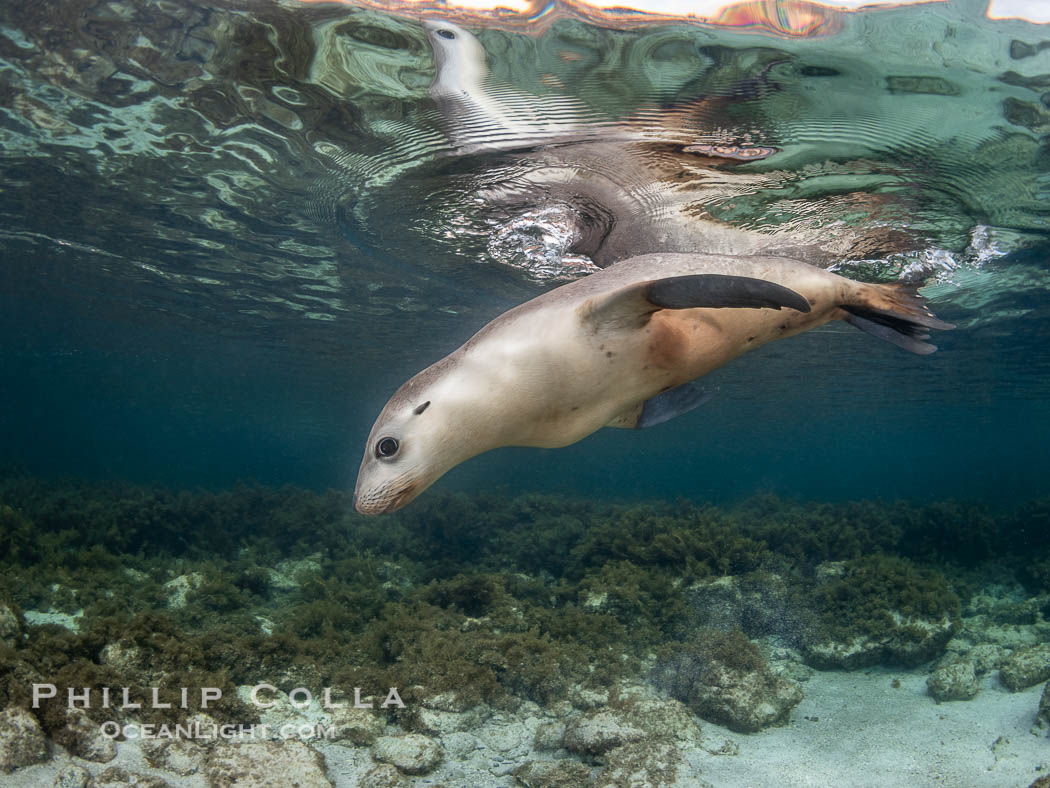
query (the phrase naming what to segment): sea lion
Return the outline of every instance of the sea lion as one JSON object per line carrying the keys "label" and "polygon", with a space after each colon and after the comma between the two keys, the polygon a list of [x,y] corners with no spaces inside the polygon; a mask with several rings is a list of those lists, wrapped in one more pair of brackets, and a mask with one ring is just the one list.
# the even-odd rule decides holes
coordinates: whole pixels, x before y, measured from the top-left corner
{"label": "sea lion", "polygon": [[454,466],[484,451],[503,446],[559,447],[572,444],[604,426],[647,427],[685,413],[705,401],[697,379],[754,347],[840,319],[912,352],[926,354],[937,348],[925,342],[929,330],[954,327],[935,318],[915,290],[902,285],[861,283],[789,258],[661,253],[635,257],[550,291],[512,309],[490,322],[463,346],[404,383],[385,406],[369,435],[355,490],[355,507],[363,514],[380,514],[401,508]]}

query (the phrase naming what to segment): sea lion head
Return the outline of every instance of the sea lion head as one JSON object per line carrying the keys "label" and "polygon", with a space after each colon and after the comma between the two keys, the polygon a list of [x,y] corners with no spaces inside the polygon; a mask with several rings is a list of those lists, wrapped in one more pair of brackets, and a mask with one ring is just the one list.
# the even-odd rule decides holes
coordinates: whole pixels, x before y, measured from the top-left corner
{"label": "sea lion head", "polygon": [[447,357],[408,380],[395,392],[378,417],[368,437],[354,493],[354,506],[360,513],[370,515],[387,513],[397,510],[419,495],[451,468],[472,456],[493,447],[473,417],[485,411],[454,357]]}
{"label": "sea lion head", "polygon": [[430,88],[431,96],[452,95],[469,91],[481,85],[488,73],[485,50],[477,38],[462,27],[443,20],[425,20],[422,24],[432,48],[436,75]]}

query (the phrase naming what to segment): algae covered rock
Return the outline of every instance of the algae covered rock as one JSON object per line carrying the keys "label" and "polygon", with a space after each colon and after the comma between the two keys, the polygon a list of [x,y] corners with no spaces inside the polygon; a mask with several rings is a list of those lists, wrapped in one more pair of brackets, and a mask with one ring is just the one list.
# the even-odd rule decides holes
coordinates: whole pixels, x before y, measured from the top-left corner
{"label": "algae covered rock", "polygon": [[614,748],[630,742],[638,741],[646,737],[646,733],[641,729],[632,725],[620,715],[608,708],[584,714],[570,721],[566,727],[563,745],[570,751],[589,756],[600,755]]}
{"label": "algae covered rock", "polygon": [[91,778],[90,772],[82,766],[70,763],[61,770],[56,776],[52,784],[52,788],[85,788],[88,784]]}
{"label": "algae covered rock", "polygon": [[477,727],[490,715],[491,709],[485,704],[470,705],[462,698],[454,693],[442,693],[423,699],[422,703],[398,716],[401,724],[415,732],[433,735],[440,735],[471,730]]}
{"label": "algae covered rock", "polygon": [[514,771],[516,782],[524,788],[576,788],[589,784],[590,774],[590,769],[583,764],[572,760],[535,760],[525,762]]}
{"label": "algae covered rock", "polygon": [[403,776],[395,767],[389,764],[377,764],[359,779],[357,788],[401,788],[405,784]]}
{"label": "algae covered rock", "polygon": [[540,751],[560,750],[564,745],[564,741],[566,726],[562,723],[558,722],[541,723],[537,728],[533,740],[533,748]]}
{"label": "algae covered rock", "polygon": [[13,648],[21,641],[23,629],[22,616],[16,607],[0,600],[0,643],[9,647]]}
{"label": "algae covered rock", "polygon": [[116,755],[116,746],[113,740],[103,735],[99,725],[90,719],[85,712],[78,708],[73,708],[65,710],[65,725],[51,732],[55,742],[65,747],[73,754],[86,760],[102,763],[112,760]]}
{"label": "algae covered rock", "polygon": [[[683,762],[682,753],[674,746],[668,743],[637,742],[618,747],[607,754],[604,766],[592,783],[595,788],[626,788],[636,786],[670,786],[678,783],[680,770]],[[701,788],[701,784],[692,779],[688,784]]]}
{"label": "algae covered rock", "polygon": [[337,741],[343,741],[356,746],[371,746],[384,731],[386,726],[386,720],[373,709],[349,707],[332,709],[329,713],[331,726],[335,731],[331,738]]}
{"label": "algae covered rock", "polygon": [[46,761],[49,757],[47,741],[45,736],[34,716],[25,709],[15,707],[6,709],[0,716],[0,772],[9,773],[21,767]]}
{"label": "algae covered rock", "polygon": [[663,699],[644,696],[629,697],[618,704],[617,709],[620,715],[631,725],[642,730],[649,739],[679,743],[689,746],[696,746],[701,741],[701,731],[695,715],[682,703],[675,699]]}
{"label": "algae covered rock", "polygon": [[1037,712],[1037,720],[1041,728],[1050,726],[1050,681],[1043,688]]}
{"label": "algae covered rock", "polygon": [[439,742],[432,738],[419,734],[410,734],[403,736],[385,736],[377,738],[373,747],[373,758],[378,762],[391,764],[405,774],[417,775],[426,774],[438,766],[443,758],[443,751]]}
{"label": "algae covered rock", "polygon": [[267,741],[247,741],[243,742],[220,740],[211,750],[205,764],[205,772],[209,785],[213,788],[225,788],[250,785],[254,788],[285,788],[296,784],[302,788],[329,788],[333,784],[326,775],[323,756],[301,741],[289,740],[281,742]]}
{"label": "algae covered rock", "polygon": [[803,695],[797,684],[773,673],[763,659],[757,647],[739,631],[727,632],[709,630],[692,642],[668,649],[654,677],[671,695],[684,703],[703,719],[722,724],[737,732],[754,732],[770,726],[786,723],[792,708],[802,700]]}
{"label": "algae covered rock", "polygon": [[177,610],[185,608],[187,604],[187,595],[191,592],[198,590],[205,582],[205,576],[200,572],[192,572],[175,577],[163,585],[167,596],[167,605],[170,609]]}
{"label": "algae covered rock", "polygon": [[746,577],[724,576],[695,583],[688,588],[687,593],[691,619],[698,628],[739,629],[754,637],[772,634],[791,634],[799,627],[798,612],[788,585],[780,576],[770,573],[754,573]]}
{"label": "algae covered rock", "polygon": [[149,765],[153,768],[173,772],[181,776],[186,776],[196,773],[200,770],[205,752],[202,746],[192,739],[173,738],[175,739],[144,739],[141,744],[142,751]]}
{"label": "algae covered rock", "polygon": [[1009,656],[1006,649],[995,644],[988,643],[976,645],[966,654],[966,658],[974,662],[975,672],[979,675],[983,675],[993,670],[999,669]]}
{"label": "algae covered rock", "polygon": [[1000,677],[1003,683],[1012,691],[1016,692],[1050,679],[1050,644],[1041,644],[1033,647],[1019,649],[1009,656],[1002,665],[1000,669]]}
{"label": "algae covered rock", "polygon": [[974,664],[970,661],[962,661],[937,668],[927,679],[927,690],[929,695],[939,702],[944,701],[969,700],[976,696],[979,686]]}
{"label": "algae covered rock", "polygon": [[90,780],[90,788],[169,788],[169,783],[161,778],[137,773],[129,772],[123,768],[115,767],[110,767]]}
{"label": "algae covered rock", "polygon": [[811,596],[817,622],[804,634],[802,648],[807,663],[819,669],[854,669],[879,664],[917,665],[940,656],[958,626],[960,602],[942,575],[934,570],[918,569],[905,559],[882,556],[873,556],[818,567],[817,584]]}

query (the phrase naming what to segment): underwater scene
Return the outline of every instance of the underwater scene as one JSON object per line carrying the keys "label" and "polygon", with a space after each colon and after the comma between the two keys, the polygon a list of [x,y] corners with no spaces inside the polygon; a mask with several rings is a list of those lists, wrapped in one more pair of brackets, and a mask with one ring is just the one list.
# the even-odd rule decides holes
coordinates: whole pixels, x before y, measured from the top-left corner
{"label": "underwater scene", "polygon": [[1041,0],[576,2],[393,0],[0,0],[0,787],[691,788],[814,786],[1050,787],[1050,4]]}

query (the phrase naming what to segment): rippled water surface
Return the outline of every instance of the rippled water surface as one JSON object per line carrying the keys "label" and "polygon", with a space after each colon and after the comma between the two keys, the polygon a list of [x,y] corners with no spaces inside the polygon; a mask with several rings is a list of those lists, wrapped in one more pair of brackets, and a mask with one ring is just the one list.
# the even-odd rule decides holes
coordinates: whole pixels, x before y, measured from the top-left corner
{"label": "rippled water surface", "polygon": [[[391,390],[505,309],[556,284],[646,251],[777,251],[862,279],[924,281],[937,313],[958,324],[933,358],[914,359],[839,325],[764,350],[717,374],[715,401],[675,427],[646,434],[601,434],[535,468],[527,452],[507,451],[451,477],[454,485],[516,484],[581,491],[713,497],[769,487],[810,495],[1031,494],[1045,488],[1048,383],[1047,196],[1050,189],[1050,30],[1044,25],[986,18],[981,2],[948,2],[844,14],[831,10],[737,17],[720,26],[637,16],[595,20],[552,11],[529,23],[505,16],[448,18],[347,4],[280,2],[73,2],[0,4],[0,297],[7,404],[1,423],[10,459],[48,470],[208,483],[246,477],[347,486],[369,426]],[[439,30],[462,32],[443,55]]]}

